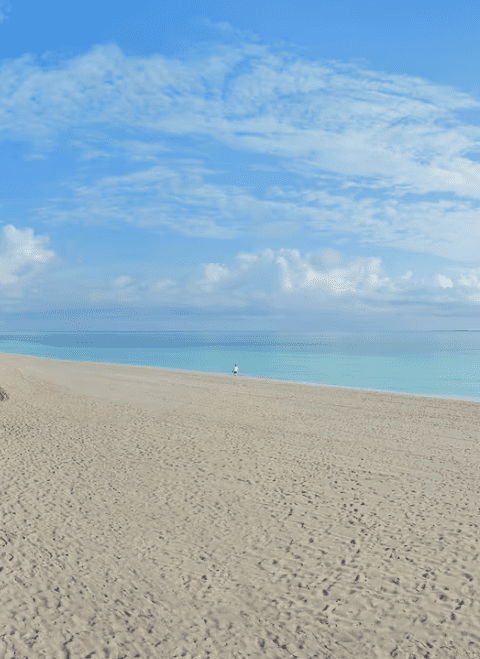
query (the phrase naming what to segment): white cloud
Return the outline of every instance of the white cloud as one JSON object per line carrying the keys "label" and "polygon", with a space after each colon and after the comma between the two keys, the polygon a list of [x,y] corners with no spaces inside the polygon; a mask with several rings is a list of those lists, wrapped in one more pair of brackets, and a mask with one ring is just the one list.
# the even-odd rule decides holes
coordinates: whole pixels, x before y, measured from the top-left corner
{"label": "white cloud", "polygon": [[0,283],[4,301],[22,297],[25,304],[43,305],[63,300],[71,306],[89,303],[94,307],[114,303],[133,306],[161,306],[175,304],[187,308],[224,310],[233,309],[251,310],[259,308],[268,313],[279,312],[286,313],[337,310],[359,313],[387,314],[397,312],[399,303],[408,305],[461,303],[476,306],[480,301],[480,268],[452,268],[448,274],[435,274],[429,278],[415,279],[412,269],[398,278],[385,271],[380,257],[348,257],[332,248],[306,253],[290,248],[275,249],[268,248],[252,252],[240,251],[232,265],[211,262],[200,264],[182,279],[148,277],[123,273],[104,281],[97,271],[93,279],[85,267],[71,268],[46,247],[49,241],[48,236],[35,236],[32,229],[20,230],[9,224],[4,229],[0,257]]}
{"label": "white cloud", "polygon": [[282,249],[276,260],[282,271],[284,289],[291,291],[305,289],[326,291],[336,296],[348,293],[354,294],[367,292],[386,287],[393,290],[389,277],[379,278],[379,274],[381,270],[381,258],[361,258],[357,259],[346,267],[329,269],[321,271],[311,266],[310,258],[302,258],[297,250],[290,250]]}
{"label": "white cloud", "polygon": [[[115,45],[96,47],[92,52],[67,62],[59,70],[43,70],[30,55],[3,64],[0,70],[0,122],[4,130],[32,137],[53,136],[63,128],[103,123],[177,135],[204,135],[237,149],[298,159],[312,171],[328,170],[340,176],[375,177],[379,185],[402,186],[414,192],[447,190],[478,197],[479,164],[464,157],[466,152],[478,149],[480,131],[477,126],[462,125],[455,117],[456,110],[478,108],[479,104],[466,94],[416,78],[369,71],[353,65],[311,62],[300,57],[291,58],[287,52],[274,53],[266,46],[246,43],[232,47],[222,47],[217,54],[187,62],[170,60],[159,55],[146,58],[125,56]],[[238,64],[249,62],[238,75],[231,75]]]}
{"label": "white cloud", "polygon": [[[186,284],[185,289],[191,297],[200,296],[204,307],[207,303],[209,295],[211,305],[222,304],[229,306],[244,306],[260,300],[266,304],[287,310],[299,305],[306,307],[327,302],[334,304],[339,297],[351,296],[371,298],[385,297],[385,292],[392,296],[397,289],[389,277],[381,277],[381,260],[377,258],[358,258],[343,267],[329,267],[319,268],[318,263],[332,261],[332,250],[325,250],[325,254],[309,254],[302,256],[297,249],[280,249],[276,251],[268,249],[257,253],[238,253],[236,265],[230,268],[224,265],[211,263],[202,265],[201,272],[193,275]],[[336,261],[345,260],[337,252]]]}
{"label": "white cloud", "polygon": [[[236,42],[204,57],[182,61],[159,56],[127,57],[114,45],[100,47],[50,69],[39,65],[31,55],[0,64],[0,139],[32,140],[34,148],[29,160],[43,157],[57,146],[77,152],[83,164],[77,176],[69,179],[70,190],[44,203],[37,213],[45,223],[83,222],[85,226],[128,223],[152,232],[173,231],[185,236],[231,240],[247,236],[267,241],[303,233],[319,244],[343,244],[340,232],[364,244],[424,253],[467,262],[477,261],[480,245],[480,162],[480,127],[460,120],[458,111],[478,110],[480,103],[454,89],[409,76],[391,75],[333,62],[314,62],[257,44],[239,42],[237,31]],[[207,263],[183,286],[172,279],[141,283],[125,273],[105,285],[92,285],[89,294],[137,301],[175,294],[199,304],[249,305],[255,299],[285,306],[363,297],[372,301],[398,299],[422,288],[411,270],[397,279],[383,273],[380,258],[349,259],[333,249],[305,256],[295,249],[268,250],[239,254],[235,268]],[[208,154],[217,147],[252,154],[251,172],[275,176],[261,191],[244,183],[221,183],[222,167],[206,164]],[[426,290],[451,289],[452,299],[462,299],[478,285],[474,270],[459,274],[433,276]],[[120,158],[124,174],[98,177],[90,167],[92,161]],[[224,34],[232,33],[231,25],[211,25]],[[4,267],[6,282],[18,275]]]}
{"label": "white cloud", "polygon": [[465,272],[461,274],[458,283],[462,286],[469,287],[473,287],[480,288],[480,283],[478,270],[472,270],[469,272]]}
{"label": "white cloud", "polygon": [[165,280],[160,280],[155,283],[152,287],[152,291],[157,292],[164,292],[169,290],[170,289],[175,285],[175,281],[171,279],[163,279]]}
{"label": "white cloud", "polygon": [[215,22],[211,21],[211,19],[207,17],[202,17],[197,20],[199,25],[209,28],[213,31],[215,30],[221,32],[223,37],[228,37],[240,40],[256,41],[260,38],[258,34],[250,30],[242,30],[235,28],[229,23],[225,21]]}
{"label": "white cloud", "polygon": [[229,269],[225,266],[217,263],[210,263],[202,266],[203,268],[203,277],[198,279],[195,283],[196,288],[203,293],[210,293],[214,291],[218,284],[222,283],[230,277]]}
{"label": "white cloud", "polygon": [[101,178],[93,185],[77,186],[68,204],[65,199],[53,200],[36,210],[46,223],[81,221],[91,225],[122,221],[132,223],[144,228],[167,227],[184,235],[190,236],[231,239],[240,232],[233,222],[229,227],[228,220],[235,221],[235,212],[246,206],[255,208],[255,199],[241,193],[241,189],[232,186],[224,190],[219,186],[205,184],[201,175],[210,171],[198,165],[188,164],[176,170],[159,165],[149,169],[122,176],[112,176]]}
{"label": "white cloud", "polygon": [[80,304],[86,301],[94,305],[116,302],[123,304],[141,304],[147,301],[152,301],[158,304],[167,301],[171,302],[172,296],[178,293],[178,288],[175,288],[175,281],[171,279],[162,279],[154,281],[142,280],[141,277],[132,277],[128,275],[122,275],[111,280],[110,287],[107,282],[99,282],[87,285],[84,281],[82,292],[77,296],[77,300]]}
{"label": "white cloud", "polygon": [[121,276],[115,279],[114,278],[113,285],[116,287],[122,287],[122,288],[133,282],[133,279],[129,276]]}
{"label": "white cloud", "polygon": [[204,179],[214,172],[200,163],[179,161],[176,168],[159,165],[126,175],[102,177],[92,185],[75,185],[68,199],[63,197],[51,201],[36,210],[46,225],[80,221],[88,225],[118,224],[118,221],[132,223],[141,228],[153,230],[164,227],[183,235],[231,240],[239,236],[255,233],[261,238],[288,237],[302,231],[347,231],[363,242],[417,252],[424,252],[465,261],[477,260],[480,240],[480,227],[478,223],[479,202],[469,200],[408,202],[395,199],[376,199],[371,196],[356,200],[352,197],[320,189],[297,191],[288,188],[283,191],[270,187],[263,199],[237,185],[207,183]]}
{"label": "white cloud", "polygon": [[44,154],[38,154],[34,153],[29,155],[24,156],[24,160],[28,161],[39,160],[44,160],[48,157]]}
{"label": "white cloud", "polygon": [[34,236],[33,230],[29,228],[23,230],[17,229],[10,224],[3,227],[3,236],[1,240],[0,259],[0,295],[15,296],[22,296],[24,287],[35,282],[40,272],[44,271],[45,266],[56,259],[55,251],[46,249],[50,239],[46,236]]}
{"label": "white cloud", "polygon": [[445,289],[446,288],[453,288],[453,282],[447,277],[439,273],[438,277],[438,281],[441,287]]}
{"label": "white cloud", "polygon": [[12,7],[8,1],[9,0],[0,0],[0,24],[4,22],[6,20],[8,20],[8,16],[6,16],[5,12],[10,12],[12,8]]}
{"label": "white cloud", "polygon": [[457,290],[464,300],[477,304],[480,300],[480,294],[474,291],[480,289],[480,268],[452,268],[451,280],[453,280],[456,291]]}
{"label": "white cloud", "polygon": [[[480,244],[477,216],[480,209],[480,164],[465,154],[480,153],[480,126],[461,123],[456,111],[479,108],[479,104],[466,94],[416,78],[382,73],[333,62],[313,62],[254,43],[223,47],[205,58],[177,61],[159,56],[127,58],[117,46],[100,46],[51,70],[40,67],[31,55],[0,65],[0,138],[31,139],[37,149],[29,158],[39,158],[61,140],[65,147],[78,152],[83,163],[127,155],[132,164],[149,161],[156,164],[149,169],[73,184],[73,195],[55,197],[38,210],[44,222],[133,223],[142,228],[166,227],[183,235],[230,240],[254,231],[260,239],[286,238],[303,231],[336,231],[340,227],[365,242],[471,261],[476,260]],[[208,182],[208,177],[217,174],[217,167],[206,167],[202,158],[174,157],[178,139],[189,154],[198,139],[269,158],[269,164],[253,163],[251,171],[297,175],[296,183],[268,184],[263,195],[244,186]],[[456,195],[452,200],[423,198],[431,192]]]}

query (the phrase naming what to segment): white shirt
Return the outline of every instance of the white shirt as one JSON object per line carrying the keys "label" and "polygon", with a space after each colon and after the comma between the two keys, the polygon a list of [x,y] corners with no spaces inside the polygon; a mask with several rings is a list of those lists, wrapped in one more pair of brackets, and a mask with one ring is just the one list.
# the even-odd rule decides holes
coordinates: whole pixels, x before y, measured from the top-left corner
{"label": "white shirt", "polygon": [[234,373],[237,373],[238,372],[238,368],[236,365],[234,368]]}

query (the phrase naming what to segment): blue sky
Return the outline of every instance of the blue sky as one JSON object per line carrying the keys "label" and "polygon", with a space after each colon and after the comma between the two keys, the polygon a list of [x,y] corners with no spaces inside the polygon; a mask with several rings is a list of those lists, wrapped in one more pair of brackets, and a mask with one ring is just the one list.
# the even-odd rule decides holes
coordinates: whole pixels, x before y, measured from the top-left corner
{"label": "blue sky", "polygon": [[480,3],[416,2],[240,2],[85,2],[0,0],[0,331],[111,329],[127,330],[206,329],[368,330],[480,328],[480,119],[479,54]]}

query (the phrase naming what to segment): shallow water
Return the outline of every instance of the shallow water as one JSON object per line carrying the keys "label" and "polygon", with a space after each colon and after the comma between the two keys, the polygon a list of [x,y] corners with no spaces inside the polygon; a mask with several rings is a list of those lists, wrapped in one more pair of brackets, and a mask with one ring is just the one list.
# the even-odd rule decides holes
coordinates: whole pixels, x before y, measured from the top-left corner
{"label": "shallow water", "polygon": [[388,332],[361,334],[334,333],[250,332],[106,332],[76,332],[0,333],[0,352],[35,356],[61,360],[131,364],[174,369],[231,374],[235,363],[239,366],[239,377],[253,377],[373,390],[429,395],[480,401],[480,332]]}

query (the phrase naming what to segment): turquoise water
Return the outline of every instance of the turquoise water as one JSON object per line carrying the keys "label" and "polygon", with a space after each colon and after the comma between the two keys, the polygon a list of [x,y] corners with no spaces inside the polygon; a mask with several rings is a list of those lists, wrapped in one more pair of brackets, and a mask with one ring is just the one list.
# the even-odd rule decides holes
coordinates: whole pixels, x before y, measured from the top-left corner
{"label": "turquoise water", "polygon": [[20,354],[62,360],[116,363],[205,372],[231,374],[235,364],[239,365],[239,376],[292,381],[305,383],[475,400],[480,400],[480,332],[391,332],[360,334],[333,333],[231,332],[58,332],[0,333],[0,353]]}

